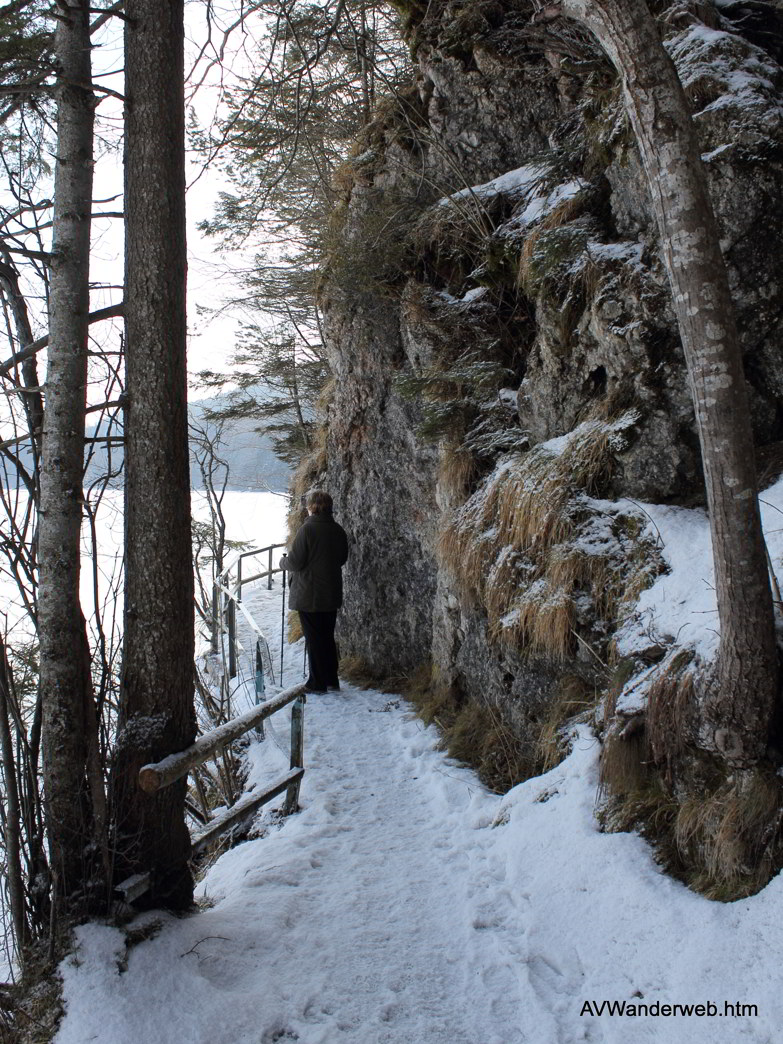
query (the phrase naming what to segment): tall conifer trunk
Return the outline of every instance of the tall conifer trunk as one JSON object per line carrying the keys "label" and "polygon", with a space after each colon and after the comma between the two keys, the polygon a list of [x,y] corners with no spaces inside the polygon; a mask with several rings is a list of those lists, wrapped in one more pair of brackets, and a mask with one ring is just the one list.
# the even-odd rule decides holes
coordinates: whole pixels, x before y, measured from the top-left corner
{"label": "tall conifer trunk", "polygon": [[126,559],[123,677],[115,775],[115,811],[118,875],[152,870],[153,887],[146,901],[181,909],[192,903],[192,881],[187,864],[190,844],[184,818],[185,781],[180,781],[150,798],[137,785],[140,766],[190,745],[196,734],[193,702],[194,622],[186,400],[185,229],[183,0],[128,0],[125,9],[126,110],[125,114],[126,314]]}
{"label": "tall conifer trunk", "polygon": [[38,622],[43,719],[42,733],[45,800],[51,860],[58,893],[71,898],[82,889],[89,872],[90,844],[94,836],[92,819],[103,799],[102,784],[91,795],[88,765],[96,725],[85,623],[79,599],[80,557],[88,337],[90,221],[92,200],[94,99],[91,87],[90,39],[87,0],[58,0],[55,48],[58,66],[58,131],[53,218],[48,351],[40,497]]}

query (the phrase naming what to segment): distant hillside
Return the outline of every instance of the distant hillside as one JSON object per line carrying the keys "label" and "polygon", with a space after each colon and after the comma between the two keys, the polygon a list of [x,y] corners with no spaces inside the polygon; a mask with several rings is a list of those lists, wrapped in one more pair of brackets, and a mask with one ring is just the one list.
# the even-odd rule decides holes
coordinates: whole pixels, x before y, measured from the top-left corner
{"label": "distant hillside", "polygon": [[[289,466],[274,455],[269,438],[255,431],[256,421],[246,419],[226,422],[224,426],[219,455],[229,466],[228,490],[264,490],[283,491],[287,489],[290,472]],[[204,411],[220,407],[226,400],[224,396],[192,402],[189,406],[190,423],[205,427],[210,437],[214,437],[216,424],[204,420]],[[90,445],[92,453],[85,477],[85,484],[93,482],[108,469],[107,448],[102,442]],[[191,453],[191,486],[195,489],[204,488],[200,468]],[[0,470],[0,485],[14,485],[16,476],[11,464]],[[111,463],[115,473],[122,460],[122,446],[113,445]],[[103,433],[98,427],[88,428],[87,435],[92,438]],[[32,462],[28,451],[21,456],[27,466]],[[121,475],[111,483],[118,487],[122,485]],[[112,435],[120,435],[122,430],[116,427],[112,429]]]}
{"label": "distant hillside", "polygon": [[[287,489],[290,475],[289,466],[274,455],[269,438],[255,430],[258,422],[251,419],[228,421],[224,426],[219,455],[230,466],[228,488],[240,490],[264,490],[283,491]],[[214,422],[205,422],[203,416],[205,411],[218,408],[225,403],[225,396],[191,402],[189,409],[191,423],[206,427],[211,436],[216,430]],[[191,486],[195,489],[202,488],[203,482],[198,465],[191,459]]]}

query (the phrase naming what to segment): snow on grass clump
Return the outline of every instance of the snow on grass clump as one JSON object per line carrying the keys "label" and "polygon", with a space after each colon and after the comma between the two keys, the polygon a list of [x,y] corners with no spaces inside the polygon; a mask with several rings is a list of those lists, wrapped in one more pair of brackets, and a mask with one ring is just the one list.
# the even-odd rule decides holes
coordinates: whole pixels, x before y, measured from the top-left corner
{"label": "snow on grass clump", "polygon": [[459,205],[469,199],[483,204],[501,195],[524,205],[503,228],[507,232],[529,227],[542,219],[559,205],[574,198],[586,188],[586,182],[579,177],[551,187],[551,172],[547,164],[533,163],[507,172],[488,182],[457,191],[439,200],[437,206]]}
{"label": "snow on grass clump", "polygon": [[674,62],[687,96],[697,109],[696,118],[724,109],[755,110],[767,126],[779,125],[783,116],[783,108],[780,103],[781,71],[763,50],[734,34],[715,30],[701,24],[695,24],[665,43]]}
{"label": "snow on grass clump", "polygon": [[440,206],[454,201],[471,197],[477,197],[483,199],[502,194],[519,196],[528,194],[540,185],[547,172],[546,166],[539,164],[530,164],[507,172],[488,182],[466,188],[450,194],[439,201]]}

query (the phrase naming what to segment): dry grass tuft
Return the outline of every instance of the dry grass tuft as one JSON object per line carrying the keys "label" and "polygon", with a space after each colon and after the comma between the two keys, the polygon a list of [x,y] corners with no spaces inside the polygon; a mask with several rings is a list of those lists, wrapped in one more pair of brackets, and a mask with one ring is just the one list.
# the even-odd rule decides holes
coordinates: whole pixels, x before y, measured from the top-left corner
{"label": "dry grass tuft", "polygon": [[[770,767],[757,768],[725,778],[706,793],[701,788],[680,800],[653,769],[642,733],[636,733],[629,742],[615,735],[606,743],[602,757],[602,783],[605,770],[613,791],[598,815],[607,831],[637,830],[653,845],[658,861],[667,871],[707,898],[727,903],[757,893],[783,865],[781,822],[783,818],[783,784]],[[721,771],[713,770],[717,780]]]}
{"label": "dry grass tuft", "polygon": [[673,876],[683,879],[685,870],[674,842],[674,829],[678,808],[677,800],[654,773],[642,780],[639,786],[633,786],[633,775],[636,770],[632,768],[628,778],[629,788],[623,795],[612,797],[599,809],[598,817],[603,829],[609,832],[620,832],[637,830],[654,848],[658,862]]}
{"label": "dry grass tuft", "polygon": [[412,229],[412,242],[418,254],[430,251],[436,253],[436,263],[452,262],[467,255],[477,256],[486,240],[494,230],[494,223],[483,201],[474,193],[470,192],[465,194],[457,193],[447,197],[425,210]]}
{"label": "dry grass tuft", "polygon": [[613,730],[608,733],[603,743],[600,758],[600,794],[605,797],[609,795],[616,798],[636,800],[648,787],[653,777],[653,767],[644,730],[640,730],[626,736],[620,730]]}
{"label": "dry grass tuft", "polygon": [[[601,793],[604,803],[600,816],[607,830],[637,829],[653,844],[659,861],[666,870],[709,899],[732,901],[758,892],[783,865],[781,826],[783,819],[783,782],[771,766],[764,765],[726,775],[726,765],[697,751],[688,738],[688,708],[695,701],[699,678],[691,651],[680,650],[663,661],[647,690],[647,710],[625,721],[612,720],[601,754]],[[607,695],[606,716],[609,721],[614,712],[613,690],[621,691],[621,681]]]}
{"label": "dry grass tuft", "polygon": [[413,686],[420,683],[422,672],[431,668],[421,668],[410,674],[389,675],[378,669],[373,668],[361,657],[354,655],[340,657],[339,671],[340,676],[361,688],[372,688],[385,693],[403,693],[407,686]]}
{"label": "dry grass tuft", "polygon": [[452,757],[474,768],[484,783],[495,792],[504,793],[520,782],[538,773],[537,767],[526,753],[511,724],[501,709],[469,700],[456,690],[435,685],[424,691],[404,693],[426,724],[436,724],[442,735],[441,746]]}
{"label": "dry grass tuft", "polygon": [[298,611],[289,611],[287,621],[287,640],[288,644],[295,644],[299,639],[303,637],[303,633],[301,625],[301,620]]}
{"label": "dry grass tuft", "polygon": [[679,808],[674,829],[676,844],[681,855],[692,869],[690,885],[711,898],[727,901],[753,894],[763,887],[781,864],[781,846],[780,829],[783,816],[783,783],[771,769],[758,768],[736,773],[706,797],[700,794],[687,798]]}
{"label": "dry grass tuft", "polygon": [[317,430],[313,450],[301,460],[292,478],[290,489],[291,497],[287,519],[288,537],[293,537],[307,517],[307,512],[301,505],[301,497],[320,485],[327,463],[327,448],[326,441],[328,432],[326,426],[322,425]]}
{"label": "dry grass tuft", "polygon": [[475,457],[469,450],[451,438],[447,438],[442,447],[439,465],[438,484],[453,495],[462,498],[469,489],[476,477],[478,469]]}
{"label": "dry grass tuft", "polygon": [[637,593],[658,571],[650,569],[650,561],[659,561],[650,542],[641,540],[639,526],[634,529],[623,516],[614,516],[607,536],[607,522],[596,514],[584,495],[599,492],[611,474],[614,451],[623,444],[624,432],[636,421],[637,413],[630,409],[614,419],[591,418],[577,427],[567,438],[560,453],[544,447],[509,455],[454,516],[438,542],[441,562],[453,574],[463,598],[486,608],[491,638],[516,648],[523,646],[562,662],[574,651],[575,597],[589,592],[599,616],[610,621],[628,599],[628,588]]}
{"label": "dry grass tuft", "polygon": [[516,636],[520,643],[525,642],[532,651],[545,654],[557,660],[565,660],[572,651],[574,626],[574,603],[568,588],[557,586],[547,577],[537,581],[518,598],[514,609],[510,615],[510,625],[506,632]]}
{"label": "dry grass tuft", "polygon": [[673,762],[684,752],[688,739],[688,709],[693,704],[695,675],[693,667],[693,653],[687,649],[683,649],[664,659],[647,691],[647,705],[645,717],[645,728],[652,758],[657,764],[665,766],[665,772],[668,779],[672,778]]}
{"label": "dry grass tuft", "polygon": [[[337,378],[331,375],[325,382],[318,395],[316,401],[316,411],[320,417],[326,414],[335,397],[337,385]],[[324,442],[326,435],[326,425],[318,430],[323,432],[323,436]]]}
{"label": "dry grass tuft", "polygon": [[565,735],[567,726],[575,720],[583,719],[595,711],[597,704],[597,696],[595,690],[578,675],[566,675],[561,679],[558,693],[548,706],[535,747],[535,759],[538,774],[547,772],[558,764],[566,757],[569,751],[569,744]]}
{"label": "dry grass tuft", "polygon": [[654,777],[654,769],[643,715],[639,714],[629,718],[616,718],[617,701],[625,686],[635,673],[636,663],[631,657],[620,661],[614,668],[604,697],[603,722],[608,726],[604,734],[599,766],[599,794],[601,798],[622,799],[637,796],[648,788]]}

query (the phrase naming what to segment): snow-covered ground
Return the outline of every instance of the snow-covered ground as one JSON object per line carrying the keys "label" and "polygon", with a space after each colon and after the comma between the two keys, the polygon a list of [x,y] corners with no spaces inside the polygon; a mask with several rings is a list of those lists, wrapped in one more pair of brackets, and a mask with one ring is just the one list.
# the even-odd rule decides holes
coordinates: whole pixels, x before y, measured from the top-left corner
{"label": "snow-covered ground", "polygon": [[[725,905],[703,899],[661,873],[644,841],[632,834],[602,834],[595,820],[598,744],[586,728],[574,733],[571,755],[548,774],[528,781],[501,797],[488,792],[472,773],[437,751],[437,733],[414,718],[401,699],[345,686],[341,693],[309,698],[306,711],[306,768],[299,814],[281,822],[267,809],[258,820],[259,836],[224,854],[199,884],[198,894],[209,906],[188,918],[146,913],[135,925],[159,922],[157,935],[127,949],[123,931],[99,924],[81,926],[76,952],[61,965],[67,1011],[55,1044],[130,1044],[150,1040],[163,1044],[461,1044],[535,1044],[744,1041],[765,1044],[778,1040],[783,1011],[778,970],[783,962],[783,881],[777,877],[759,896]],[[658,634],[673,634],[685,624],[714,627],[704,515],[645,506],[655,518],[672,571],[644,595],[639,617]],[[273,776],[287,767],[287,724],[281,713],[266,740],[250,746],[251,784]],[[278,664],[282,609],[279,583],[271,593],[258,584],[245,600],[269,637],[273,660]],[[776,566],[781,560],[782,483],[764,493],[768,537]],[[286,651],[286,685],[302,676],[301,648]]]}

